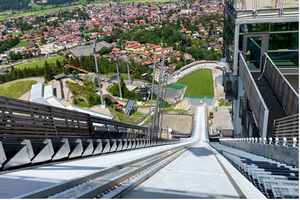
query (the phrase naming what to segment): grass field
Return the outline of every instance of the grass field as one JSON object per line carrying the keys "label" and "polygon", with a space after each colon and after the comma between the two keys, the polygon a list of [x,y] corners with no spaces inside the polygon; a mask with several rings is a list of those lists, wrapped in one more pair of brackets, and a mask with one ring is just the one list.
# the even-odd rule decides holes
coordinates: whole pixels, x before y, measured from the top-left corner
{"label": "grass field", "polygon": [[132,123],[143,117],[146,114],[142,113],[141,113],[137,111],[129,116],[128,116],[123,112],[119,112],[114,109],[109,107],[109,109],[113,116],[120,121],[128,123]]}
{"label": "grass field", "polygon": [[15,46],[11,48],[13,48],[24,47],[28,45],[28,41],[21,41]]}
{"label": "grass field", "polygon": [[13,35],[21,35],[23,33],[21,32],[15,32],[7,34],[10,35],[10,34]]}
{"label": "grass field", "polygon": [[[32,67],[36,67],[37,64],[39,68],[40,67],[43,67],[45,63],[45,60],[40,60],[38,61],[31,62],[16,66],[15,68],[21,68],[30,67],[28,68]],[[55,57],[53,58],[47,58],[46,61],[49,63],[56,63],[57,58],[60,62],[61,61],[65,58],[61,57]]]}
{"label": "grass field", "polygon": [[30,81],[19,81],[8,84],[0,87],[0,95],[6,96],[14,98],[18,98],[20,97],[26,92],[30,90],[32,85],[37,83],[37,81],[32,80]]}
{"label": "grass field", "polygon": [[187,86],[189,86],[184,84],[178,83],[174,83],[172,84],[167,86],[167,88],[180,89],[182,89],[186,87]]}
{"label": "grass field", "polygon": [[205,69],[201,69],[177,81],[177,83],[188,85],[185,95],[185,97],[191,96],[189,97],[193,98],[205,98],[203,97],[209,98],[213,98],[214,96],[213,79],[211,70]]}

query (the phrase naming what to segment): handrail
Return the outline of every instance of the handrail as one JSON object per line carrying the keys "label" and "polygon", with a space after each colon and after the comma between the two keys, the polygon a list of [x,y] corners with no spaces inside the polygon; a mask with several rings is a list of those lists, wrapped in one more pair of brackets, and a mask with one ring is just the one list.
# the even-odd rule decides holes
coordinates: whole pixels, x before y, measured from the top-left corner
{"label": "handrail", "polygon": [[[299,96],[277,67],[267,53],[263,54],[265,61],[269,61],[265,64],[264,71],[264,75],[266,78],[277,97],[287,115],[292,115],[298,113],[299,113]],[[284,86],[286,85],[287,87]],[[289,92],[291,91],[292,93]],[[286,95],[283,94],[285,93]]]}
{"label": "handrail", "polygon": [[[225,7],[229,8],[235,13],[239,12],[244,14],[244,10],[248,12],[244,15],[240,16],[241,17],[245,17],[250,15],[254,17],[267,15],[277,15],[280,17],[285,14],[295,14],[293,13],[299,14],[299,12],[294,12],[295,8],[296,9],[300,7],[296,1],[288,0],[281,0],[277,1],[278,5],[274,4],[270,6],[276,6],[278,7],[268,8],[264,7],[265,5],[261,3],[265,1],[255,0],[247,0],[247,4],[239,3],[238,5],[238,0],[225,0]],[[267,9],[267,12],[258,14],[258,11],[266,11]]]}
{"label": "handrail", "polygon": [[253,110],[254,115],[256,119],[258,126],[260,132],[262,137],[266,137],[267,135],[268,120],[269,114],[269,110],[266,105],[262,96],[249,70],[246,62],[242,54],[240,52],[239,55],[239,60],[240,58],[239,67],[239,74],[242,80],[245,90],[247,96],[250,100],[250,104]]}

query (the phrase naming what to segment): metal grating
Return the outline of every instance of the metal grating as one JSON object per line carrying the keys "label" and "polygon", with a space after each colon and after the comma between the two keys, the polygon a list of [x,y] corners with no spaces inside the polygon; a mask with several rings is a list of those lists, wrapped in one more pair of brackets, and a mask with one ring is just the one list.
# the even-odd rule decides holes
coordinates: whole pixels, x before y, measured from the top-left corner
{"label": "metal grating", "polygon": [[[227,160],[257,188],[268,198],[293,198],[299,196],[299,191],[289,189],[299,185],[299,169],[267,158],[249,153],[244,151],[233,148],[217,143],[210,143],[213,147],[219,151]],[[275,186],[282,187],[282,189],[277,189]],[[273,190],[273,185],[275,188],[277,190]],[[276,192],[276,194],[272,193]]]}

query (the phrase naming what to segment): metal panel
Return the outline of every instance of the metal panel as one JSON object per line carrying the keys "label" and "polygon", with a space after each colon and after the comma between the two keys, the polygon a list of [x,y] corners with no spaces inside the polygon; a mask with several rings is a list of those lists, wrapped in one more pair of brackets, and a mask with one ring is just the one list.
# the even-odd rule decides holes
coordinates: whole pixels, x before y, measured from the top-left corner
{"label": "metal panel", "polygon": [[69,156],[70,148],[69,143],[67,138],[63,138],[61,141],[63,144],[58,151],[57,151],[52,159],[53,161],[55,160],[59,160],[63,158],[65,158]]}
{"label": "metal panel", "polygon": [[2,165],[7,159],[2,145],[2,143],[0,140],[0,167],[1,169]]}
{"label": "metal panel", "polygon": [[[31,160],[33,156],[33,151],[31,145],[29,140],[29,142],[24,140],[21,144],[22,144],[25,146],[19,150],[13,157],[4,164],[3,169],[5,169],[9,168],[23,165],[31,163]],[[30,149],[31,147],[31,151]]]}
{"label": "metal panel", "polygon": [[87,141],[89,144],[86,148],[82,154],[82,157],[88,156],[93,154],[94,149],[93,144],[93,143],[92,139],[88,139]]}
{"label": "metal panel", "polygon": [[246,94],[248,98],[258,125],[259,130],[261,134],[261,137],[266,137],[267,132],[267,128],[268,116],[269,111],[266,105],[252,76],[242,55],[243,54],[239,54],[239,71],[241,79],[243,83]]}
{"label": "metal panel", "polygon": [[122,144],[123,143],[122,147],[123,145],[122,150],[122,151],[127,150],[128,146],[128,140],[127,139],[123,139],[123,140]]}
{"label": "metal panel", "polygon": [[70,152],[69,158],[72,158],[81,156],[83,151],[83,147],[81,139],[78,139],[74,142],[77,143],[76,147],[75,147],[71,153]]}
{"label": "metal panel", "polygon": [[97,139],[96,141],[97,145],[95,148],[94,153],[93,151],[93,155],[96,155],[101,154],[103,149],[104,149],[102,145],[102,140],[101,139]]}
{"label": "metal panel", "polygon": [[106,140],[102,140],[102,143],[104,148],[103,149],[102,154],[107,153],[109,152],[111,148],[110,141],[109,139],[104,139]]}
{"label": "metal panel", "polygon": [[38,162],[43,162],[51,160],[53,155],[54,155],[54,151],[51,139],[45,139],[43,142],[43,144],[46,144],[44,148],[35,156],[31,162],[33,164],[40,163]]}
{"label": "metal panel", "polygon": [[148,139],[146,139],[146,142],[145,147],[149,147],[150,145],[150,140]]}
{"label": "metal panel", "polygon": [[116,151],[119,152],[117,151],[122,151],[123,145],[123,140],[121,139],[117,139],[117,147]]}
{"label": "metal panel", "polygon": [[132,149],[132,139],[127,139],[128,143],[126,144],[128,144],[127,148],[128,150]]}
{"label": "metal panel", "polygon": [[115,139],[109,139],[110,143],[110,145],[111,147],[109,152],[115,152],[117,149],[117,143]]}
{"label": "metal panel", "polygon": [[135,149],[136,147],[136,140],[135,139],[131,139],[132,145],[131,149]]}

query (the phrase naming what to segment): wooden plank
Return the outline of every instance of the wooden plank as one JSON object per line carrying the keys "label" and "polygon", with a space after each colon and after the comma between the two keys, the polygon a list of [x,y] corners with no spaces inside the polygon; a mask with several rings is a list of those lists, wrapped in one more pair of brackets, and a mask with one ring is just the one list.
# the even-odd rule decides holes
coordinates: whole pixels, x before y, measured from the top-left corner
{"label": "wooden plank", "polygon": [[12,126],[7,126],[5,127],[19,126],[24,127],[22,126],[33,127],[39,127],[50,128],[54,128],[54,125],[50,125],[38,124],[30,123],[32,124],[27,123],[11,122],[6,122],[0,121],[0,126],[1,124],[6,125],[10,125]]}
{"label": "wooden plank", "polygon": [[278,120],[275,121],[277,122],[287,119],[299,119],[299,114],[295,114],[295,115],[288,116],[281,118]]}
{"label": "wooden plank", "polygon": [[51,113],[49,112],[38,110],[34,110],[26,108],[26,107],[19,109],[18,108],[14,106],[9,105],[5,107],[1,107],[0,105],[0,110],[2,111],[6,111],[20,113],[35,115],[39,115],[46,116],[50,117],[51,115]]}
{"label": "wooden plank", "polygon": [[274,131],[287,130],[292,130],[299,129],[299,126],[290,126],[286,127],[283,127],[277,128],[273,131],[276,132]]}
{"label": "wooden plank", "polygon": [[299,119],[297,118],[289,118],[291,119],[286,119],[278,121],[275,121],[275,124],[280,124],[292,122],[299,122]]}
{"label": "wooden plank", "polygon": [[280,134],[281,136],[281,133],[287,134],[290,133],[292,134],[294,132],[299,135],[299,129],[290,129],[292,130],[288,130],[276,131],[275,134]]}

